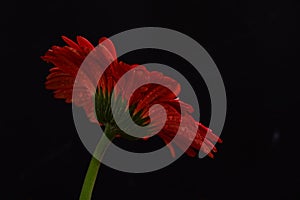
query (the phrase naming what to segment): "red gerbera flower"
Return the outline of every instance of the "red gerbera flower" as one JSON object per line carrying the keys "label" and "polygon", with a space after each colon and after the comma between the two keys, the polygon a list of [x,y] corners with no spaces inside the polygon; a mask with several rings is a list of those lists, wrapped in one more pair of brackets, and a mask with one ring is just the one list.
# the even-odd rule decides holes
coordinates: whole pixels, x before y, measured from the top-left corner
{"label": "red gerbera flower", "polygon": [[[213,158],[212,152],[217,151],[213,144],[216,142],[222,142],[220,138],[211,132],[212,131],[194,119],[191,115],[193,107],[179,100],[178,96],[180,92],[180,84],[175,80],[156,71],[148,71],[145,67],[137,65],[131,65],[118,61],[114,45],[109,39],[105,38],[100,39],[97,49],[85,38],[78,36],[77,43],[63,36],[63,40],[67,43],[67,46],[54,46],[46,52],[42,59],[55,65],[50,70],[46,83],[46,88],[54,91],[55,98],[65,99],[67,103],[72,103],[84,109],[87,116],[91,122],[98,123],[105,126],[105,133],[111,138],[118,137],[122,137],[130,139],[146,138],[152,136],[155,132],[167,144],[173,156],[175,155],[172,145],[174,143],[182,149],[190,156],[194,156],[201,151]],[[86,175],[81,192],[80,199],[91,199],[92,191],[100,164],[100,161],[96,159],[102,155],[108,143],[101,139],[97,146]],[[136,127],[147,127],[143,133],[133,134],[129,134],[136,131]],[[87,64],[88,68],[80,68],[83,63]],[[99,69],[103,73],[98,81]],[[140,126],[135,126],[129,125],[131,121]],[[93,57],[92,63],[87,57]],[[176,134],[177,139],[172,140]],[[163,106],[164,110],[157,105]]]}
{"label": "red gerbera flower", "polygon": [[[177,97],[180,92],[180,84],[175,80],[156,71],[149,72],[145,67],[136,67],[139,65],[130,65],[117,60],[117,56],[114,46],[110,40],[106,38],[101,38],[98,44],[102,45],[102,58],[98,66],[91,65],[91,69],[109,63],[111,63],[105,71],[99,81],[94,77],[90,75],[86,77],[83,87],[80,90],[77,97],[72,96],[74,82],[79,68],[89,53],[92,53],[94,46],[86,39],[80,36],[77,37],[77,43],[64,36],[62,38],[67,44],[67,46],[54,46],[46,52],[45,56],[41,56],[43,60],[51,63],[55,66],[50,69],[50,73],[47,78],[46,84],[46,88],[54,91],[54,97],[64,99],[68,103],[72,102],[76,105],[82,107],[91,121],[103,124],[110,123],[114,136],[126,137],[132,138],[119,129],[112,115],[111,104],[116,104],[120,109],[120,115],[128,109],[132,119],[135,123],[141,126],[145,126],[150,123],[149,112],[149,108],[158,103],[165,108],[167,117],[165,123],[158,134],[170,148],[171,152],[174,157],[174,151],[172,147],[169,143],[177,133],[180,123],[184,126],[180,136],[181,140],[176,143],[181,148],[186,142],[190,142],[191,146],[186,151],[187,155],[194,156],[201,150],[213,158],[212,152],[217,151],[212,142],[222,142],[220,138],[211,132],[212,131],[194,119],[191,115],[193,108],[189,105],[180,101]],[[131,96],[125,91],[130,91],[130,88],[144,80],[148,80],[154,83],[156,79],[165,84],[168,88],[158,84],[146,84],[139,88]],[[126,84],[117,84],[125,86],[118,91],[114,91],[115,85],[127,71],[137,68],[131,75],[131,77],[126,79]],[[153,118],[153,122],[160,123],[161,113],[156,113]],[[197,129],[196,137],[192,137],[190,132],[193,128]],[[125,104],[125,99],[129,100],[129,105]],[[116,95],[112,95],[113,90]],[[151,136],[151,130],[148,135]],[[93,86],[97,85],[97,89]],[[97,84],[92,84],[96,81]]]}

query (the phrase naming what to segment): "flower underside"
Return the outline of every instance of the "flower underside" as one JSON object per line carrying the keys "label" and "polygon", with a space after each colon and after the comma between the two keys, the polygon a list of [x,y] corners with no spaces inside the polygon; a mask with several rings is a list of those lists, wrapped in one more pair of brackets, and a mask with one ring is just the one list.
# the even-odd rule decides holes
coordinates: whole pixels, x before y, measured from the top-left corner
{"label": "flower underside", "polygon": [[[101,38],[97,47],[99,49],[101,60],[98,59],[99,55],[97,53],[97,65],[91,64],[91,72],[85,74],[84,83],[75,97],[74,92],[77,88],[73,87],[77,75],[81,65],[87,56],[95,54],[95,48],[89,41],[82,37],[77,37],[77,43],[65,37],[62,38],[68,45],[62,47],[54,46],[41,58],[55,66],[50,70],[50,75],[47,77],[46,88],[54,91],[54,97],[64,99],[68,103],[73,103],[78,106],[83,108],[91,122],[100,123],[101,125],[110,124],[111,131],[115,136],[130,139],[137,139],[145,135],[150,137],[156,133],[166,144],[170,145],[172,140],[177,133],[181,141],[175,141],[176,145],[183,149],[190,156],[195,156],[200,150],[212,157],[212,153],[217,151],[213,143],[222,142],[220,138],[213,133],[210,129],[194,119],[191,115],[193,107],[179,100],[178,96],[180,92],[180,84],[175,80],[156,71],[148,71],[145,67],[137,65],[131,65],[118,61],[114,46],[110,40],[106,38]],[[140,127],[146,127],[146,133],[141,133],[140,137],[135,137],[129,134],[136,131],[134,127],[128,125],[128,120],[131,120]],[[116,85],[123,75],[129,71],[134,71],[131,75],[116,89]],[[98,68],[105,70],[99,81],[92,71]],[[162,105],[166,114],[166,121],[162,121],[163,112],[159,109],[150,109],[157,104]],[[131,95],[130,90],[146,80],[150,83],[137,88]],[[186,142],[191,144],[188,149],[184,148]],[[130,119],[123,113],[130,113]],[[174,154],[171,145],[170,147],[171,153]],[[115,118],[122,119],[116,122]],[[164,84],[152,84],[159,82]],[[194,129],[197,133],[192,133]],[[157,127],[163,127],[158,130]]]}

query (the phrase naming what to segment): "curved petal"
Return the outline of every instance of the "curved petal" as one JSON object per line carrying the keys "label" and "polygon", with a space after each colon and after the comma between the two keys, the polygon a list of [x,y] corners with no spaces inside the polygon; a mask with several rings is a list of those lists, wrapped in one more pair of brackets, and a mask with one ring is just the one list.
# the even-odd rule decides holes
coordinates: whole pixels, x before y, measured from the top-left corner
{"label": "curved petal", "polygon": [[94,49],[94,46],[85,38],[81,36],[77,36],[77,41],[80,47],[85,48],[86,48],[90,51]]}
{"label": "curved petal", "polygon": [[100,38],[99,43],[100,44],[106,47],[113,57],[114,59],[118,59],[117,58],[116,50],[111,40],[105,37],[101,37],[103,38]]}

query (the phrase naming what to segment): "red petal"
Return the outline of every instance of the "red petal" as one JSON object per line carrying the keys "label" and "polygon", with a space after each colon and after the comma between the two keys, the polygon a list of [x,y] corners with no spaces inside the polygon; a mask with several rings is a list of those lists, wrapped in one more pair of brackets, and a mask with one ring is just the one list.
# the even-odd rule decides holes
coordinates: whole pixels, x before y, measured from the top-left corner
{"label": "red petal", "polygon": [[82,47],[84,47],[91,51],[92,50],[94,49],[94,46],[85,38],[81,36],[77,36],[77,40],[78,44]]}
{"label": "red petal", "polygon": [[80,49],[78,45],[79,44],[77,44],[73,41],[67,37],[66,36],[62,36],[62,39],[71,47],[79,51],[80,51]]}
{"label": "red petal", "polygon": [[102,37],[101,39],[100,37],[99,44],[101,44],[106,47],[113,57],[114,59],[118,59],[117,58],[116,50],[111,40],[105,37]]}

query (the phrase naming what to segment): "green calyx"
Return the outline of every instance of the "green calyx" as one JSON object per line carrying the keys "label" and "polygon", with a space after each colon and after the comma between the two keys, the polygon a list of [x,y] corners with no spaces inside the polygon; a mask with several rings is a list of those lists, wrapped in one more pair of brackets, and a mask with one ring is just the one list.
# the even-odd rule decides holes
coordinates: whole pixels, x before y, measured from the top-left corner
{"label": "green calyx", "polygon": [[[144,127],[148,125],[151,119],[147,116],[145,117],[141,116],[144,110],[141,110],[137,113],[133,115],[135,108],[136,110],[136,105],[127,106],[127,101],[120,95],[112,95],[112,92],[102,90],[102,88],[98,88],[95,94],[95,110],[98,122],[102,124],[110,124],[110,130],[111,134],[116,136],[118,135],[122,137],[130,140],[134,140],[139,138],[127,134],[135,129],[132,127],[128,126],[127,120],[129,120],[124,117],[124,113],[129,111],[132,120],[136,125]],[[122,125],[122,127],[126,127],[125,130],[121,130],[118,126],[113,116],[113,113],[118,116],[119,119],[118,124]],[[151,132],[151,127],[149,127],[149,136]]]}

